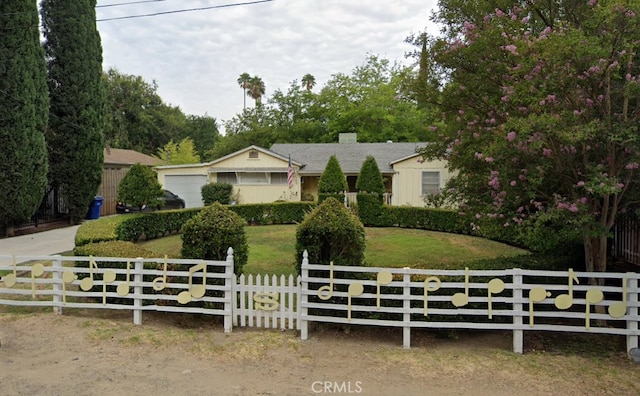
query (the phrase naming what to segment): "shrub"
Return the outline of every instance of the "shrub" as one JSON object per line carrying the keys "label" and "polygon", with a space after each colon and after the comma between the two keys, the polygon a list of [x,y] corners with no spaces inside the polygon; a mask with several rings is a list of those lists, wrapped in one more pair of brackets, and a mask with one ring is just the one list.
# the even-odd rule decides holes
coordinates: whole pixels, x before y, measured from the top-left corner
{"label": "shrub", "polygon": [[115,231],[118,240],[122,240],[135,242],[141,239],[155,239],[172,233],[179,232],[184,224],[202,210],[198,208],[196,209],[188,209],[126,215],[126,219],[116,226]]}
{"label": "shrub", "polygon": [[393,222],[394,225],[405,228],[414,228],[453,233],[460,234],[470,234],[472,230],[465,218],[456,211],[444,209],[424,208],[406,206],[398,207],[384,206],[387,213],[381,216],[381,220],[388,222]]}
{"label": "shrub", "polygon": [[332,197],[342,202],[344,201],[344,193],[348,188],[348,184],[345,176],[335,155],[332,155],[329,160],[320,178],[318,186],[318,202],[320,203],[326,199]]}
{"label": "shrub", "polygon": [[356,184],[358,191],[357,197],[358,209],[358,213],[361,220],[366,226],[375,225],[382,212],[383,199],[383,195],[385,191],[384,182],[375,158],[368,155],[362,165]]}
{"label": "shrub", "polygon": [[249,204],[228,206],[228,208],[239,215],[251,225],[290,224],[300,223],[306,214],[312,210],[317,205],[307,202],[275,202],[277,203],[259,204]]}
{"label": "shrub", "polygon": [[121,181],[118,188],[118,201],[123,202],[141,209],[145,205],[151,208],[161,208],[162,202],[157,199],[163,196],[162,186],[158,183],[156,174],[150,167],[136,163],[131,168]]}
{"label": "shrub", "polygon": [[207,206],[215,202],[218,202],[225,205],[230,203],[233,190],[233,186],[228,183],[210,183],[202,186],[201,191],[203,201],[206,207]]}
{"label": "shrub", "polygon": [[306,216],[304,220],[296,229],[296,267],[299,274],[303,253],[307,249],[310,263],[319,264],[328,264],[332,261],[337,265],[362,265],[364,261],[365,239],[365,229],[359,219],[334,198],[328,198],[313,211]]}
{"label": "shrub", "polygon": [[248,258],[248,246],[244,227],[245,221],[238,215],[219,203],[215,203],[203,209],[195,216],[184,224],[182,228],[182,258],[195,258],[213,260],[226,260],[228,248],[232,247],[234,251],[234,272],[239,275]]}
{"label": "shrub", "polygon": [[73,251],[75,256],[115,257],[132,258],[142,257],[143,258],[153,258],[157,256],[155,253],[141,247],[131,242],[123,241],[103,241],[105,242],[90,243],[80,246],[76,246]]}
{"label": "shrub", "polygon": [[116,232],[116,227],[128,218],[124,216],[110,216],[108,217],[104,217],[88,222],[84,222],[78,229],[75,236],[75,246],[81,246],[90,243],[94,243],[104,241],[110,241],[118,239]]}

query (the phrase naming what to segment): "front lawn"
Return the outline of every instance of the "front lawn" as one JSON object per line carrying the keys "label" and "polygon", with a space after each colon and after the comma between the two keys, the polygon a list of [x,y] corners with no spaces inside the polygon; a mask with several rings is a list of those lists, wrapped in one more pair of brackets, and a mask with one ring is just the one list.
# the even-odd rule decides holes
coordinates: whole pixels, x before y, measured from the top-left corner
{"label": "front lawn", "polygon": [[[528,253],[524,250],[482,238],[422,230],[389,227],[391,228],[366,228],[366,243],[365,258],[368,265],[379,267],[444,268],[448,269],[459,268],[463,263],[479,259],[514,256]],[[266,226],[245,226],[249,247],[248,263],[243,268],[243,273],[258,274],[290,274],[295,272],[295,225],[270,225]],[[180,234],[167,237],[138,243],[143,247],[160,255],[167,255],[171,257],[180,257],[181,241]]]}

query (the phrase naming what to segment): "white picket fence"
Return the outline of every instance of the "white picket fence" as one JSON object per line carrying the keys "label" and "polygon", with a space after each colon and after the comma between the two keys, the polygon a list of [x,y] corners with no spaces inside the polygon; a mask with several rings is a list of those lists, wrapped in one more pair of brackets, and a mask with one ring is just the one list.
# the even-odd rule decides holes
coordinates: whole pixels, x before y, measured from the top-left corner
{"label": "white picket fence", "polygon": [[300,329],[299,313],[296,308],[300,305],[300,276],[294,278],[292,274],[287,277],[282,274],[279,278],[275,276],[247,275],[241,274],[233,283],[236,304],[233,311],[233,326],[290,329]]}
{"label": "white picket fence", "polygon": [[[638,348],[639,273],[599,273],[520,270],[516,269],[486,271],[364,267],[309,264],[305,251],[301,277],[233,275],[233,252],[230,248],[226,261],[214,261],[171,259],[137,259],[47,256],[16,257],[0,255],[0,270],[4,274],[0,283],[0,305],[50,306],[58,313],[67,308],[124,309],[133,311],[133,323],[142,324],[142,311],[181,312],[223,316],[225,333],[231,331],[233,326],[243,326],[300,330],[303,341],[309,337],[309,323],[316,322],[393,327],[403,328],[403,347],[410,348],[411,330],[423,328],[440,328],[508,330],[513,332],[513,350],[522,354],[525,332],[531,330],[613,334],[626,336],[628,350]],[[130,262],[123,268],[108,268],[114,262]]]}

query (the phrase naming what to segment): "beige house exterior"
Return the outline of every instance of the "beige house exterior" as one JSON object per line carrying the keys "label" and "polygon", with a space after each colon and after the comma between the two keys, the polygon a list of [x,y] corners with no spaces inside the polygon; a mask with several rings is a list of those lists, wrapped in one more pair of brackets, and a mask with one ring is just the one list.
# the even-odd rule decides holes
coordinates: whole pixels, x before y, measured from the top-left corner
{"label": "beige house exterior", "polygon": [[[185,200],[187,207],[202,207],[201,187],[208,183],[221,182],[233,184],[234,200],[240,204],[285,201],[289,202],[317,200],[319,179],[330,157],[335,154],[349,183],[349,199],[354,199],[356,191],[355,184],[362,164],[369,154],[376,159],[387,188],[387,202],[392,205],[424,206],[424,195],[441,190],[451,177],[444,161],[424,161],[417,151],[427,143],[388,143],[280,144],[275,144],[269,149],[251,146],[208,163],[156,167],[159,182],[164,188],[177,194]],[[287,177],[290,157],[293,171],[293,179],[290,186]]]}

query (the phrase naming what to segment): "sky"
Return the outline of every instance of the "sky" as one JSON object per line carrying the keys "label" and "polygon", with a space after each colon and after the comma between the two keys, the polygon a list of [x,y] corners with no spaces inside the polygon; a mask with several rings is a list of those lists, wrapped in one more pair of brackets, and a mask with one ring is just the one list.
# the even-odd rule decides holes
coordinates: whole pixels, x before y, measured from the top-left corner
{"label": "sky", "polygon": [[[413,61],[403,56],[414,48],[403,41],[409,34],[425,31],[435,35],[439,29],[428,19],[438,0],[278,0],[259,2],[251,0],[98,0],[96,10],[99,30],[102,40],[104,69],[117,68],[120,73],[141,76],[146,82],[157,82],[158,93],[165,103],[180,107],[185,114],[215,117],[220,125],[243,111],[243,92],[236,80],[244,72],[261,77],[266,87],[266,99],[279,89],[285,92],[291,83],[308,73],[316,77],[316,92],[336,73],[350,74],[354,68],[365,63],[368,53],[408,65]],[[113,20],[107,19],[207,7],[215,8],[145,17]],[[247,96],[247,107],[254,106],[254,100]],[[123,3],[135,4],[108,6]]]}

